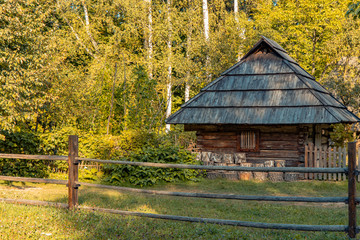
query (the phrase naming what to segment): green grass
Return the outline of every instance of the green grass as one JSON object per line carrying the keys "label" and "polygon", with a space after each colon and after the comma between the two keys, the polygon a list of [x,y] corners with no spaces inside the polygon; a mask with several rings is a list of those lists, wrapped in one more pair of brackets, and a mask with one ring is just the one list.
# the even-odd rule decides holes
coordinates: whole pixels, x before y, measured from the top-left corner
{"label": "green grass", "polygon": [[[208,224],[178,222],[135,217],[128,217],[111,214],[78,210],[74,212],[56,208],[19,205],[0,203],[0,239],[122,239],[347,239],[346,233],[306,232],[256,229]],[[94,188],[80,187],[79,194],[79,201],[81,205],[163,214],[262,222],[281,223],[332,225],[347,225],[347,206],[339,204],[301,204],[204,199],[134,194]],[[347,182],[328,182],[324,181],[302,182],[283,182],[275,183],[269,182],[217,180],[204,180],[197,182],[178,183],[157,185],[148,189],[154,189],[174,191],[201,192],[223,193],[257,195],[336,196],[346,196],[347,188]],[[11,186],[0,183],[0,198],[30,199],[48,201],[67,202],[67,188],[61,185],[21,183],[15,183]]]}

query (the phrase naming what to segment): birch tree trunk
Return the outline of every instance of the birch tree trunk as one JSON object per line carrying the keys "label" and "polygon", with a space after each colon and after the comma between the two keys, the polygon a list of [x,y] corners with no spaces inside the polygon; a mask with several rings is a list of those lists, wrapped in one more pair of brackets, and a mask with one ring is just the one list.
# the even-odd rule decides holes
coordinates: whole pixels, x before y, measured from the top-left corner
{"label": "birch tree trunk", "polygon": [[[57,6],[59,10],[62,14],[62,16],[71,30],[80,46],[84,48],[87,53],[91,56],[96,59],[96,55],[87,47],[82,39],[81,39],[79,35],[71,24],[67,17],[66,18],[65,12],[62,8],[59,0],[57,0]],[[87,14],[87,10],[85,6],[86,11]],[[84,6],[86,5],[82,5]]]}
{"label": "birch tree trunk", "polygon": [[153,31],[152,26],[153,22],[152,17],[152,0],[145,0],[148,4],[148,64],[149,78],[152,79],[153,79],[153,65],[152,61],[153,57]]}
{"label": "birch tree trunk", "polygon": [[[234,0],[234,14],[235,20],[237,24],[237,31],[239,34],[239,38],[245,40],[245,29],[239,27],[239,9],[238,0]],[[240,61],[242,56],[242,44],[240,43],[238,51],[237,61]]]}
{"label": "birch tree trunk", "polygon": [[82,3],[84,11],[85,21],[85,26],[87,34],[88,35],[93,46],[96,52],[97,50],[98,52],[98,47],[97,43],[94,39],[91,33],[90,28],[89,18],[88,13],[87,7],[84,0],[82,2]]}
{"label": "birch tree trunk", "polygon": [[234,0],[234,10],[235,20],[238,24],[239,21],[238,14],[239,5],[238,7],[238,0]]}
{"label": "birch tree trunk", "polygon": [[189,100],[190,96],[190,76],[191,78],[190,69],[190,57],[191,39],[191,27],[188,33],[187,43],[186,54],[186,58],[188,66],[187,69],[186,75],[185,90],[185,102],[187,102]]}
{"label": "birch tree trunk", "polygon": [[[168,50],[168,63],[167,88],[167,101],[166,118],[167,118],[171,115],[172,105],[172,61],[171,57],[172,53],[172,46],[171,42],[172,36],[171,17],[171,0],[167,0],[167,16],[169,32],[167,44]],[[165,131],[168,132],[170,131],[170,124],[166,124],[166,128]]]}
{"label": "birch tree trunk", "polygon": [[208,44],[209,40],[209,24],[208,7],[207,0],[203,0],[203,12],[204,28],[204,34],[205,40]]}
{"label": "birch tree trunk", "polygon": [[205,65],[206,71],[206,75],[209,81],[210,77],[209,70],[210,59],[208,51],[209,51],[209,43],[210,39],[209,34],[209,24],[208,7],[207,0],[203,0],[203,12],[204,30],[204,36],[207,47],[206,58],[206,67]]}
{"label": "birch tree trunk", "polygon": [[[192,22],[191,24],[192,19],[191,15],[193,14],[189,14],[187,21],[188,21],[189,27],[187,38],[186,54],[187,68],[186,75],[185,90],[184,99],[186,103],[190,98],[190,85],[191,87],[190,78],[191,78],[190,67],[191,62],[190,55],[191,44],[192,32]],[[188,5],[189,11],[190,13],[193,12],[189,10],[193,10],[192,9],[192,0],[190,0],[188,1],[189,7]]]}
{"label": "birch tree trunk", "polygon": [[[238,0],[234,0],[234,15],[237,26],[237,32],[241,31],[240,30],[239,25],[238,8],[239,10],[238,4]],[[237,61],[240,61],[241,57],[241,53],[240,51],[241,45],[240,43],[239,47],[237,59]]]}

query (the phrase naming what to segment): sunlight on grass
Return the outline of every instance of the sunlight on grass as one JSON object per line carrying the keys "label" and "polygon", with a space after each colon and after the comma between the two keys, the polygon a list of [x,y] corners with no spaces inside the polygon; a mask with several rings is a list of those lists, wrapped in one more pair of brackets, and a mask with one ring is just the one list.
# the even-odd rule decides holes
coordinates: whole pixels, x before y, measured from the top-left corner
{"label": "sunlight on grass", "polygon": [[141,212],[148,213],[152,213],[156,214],[158,213],[155,209],[151,208],[152,207],[146,204],[142,204],[144,205],[141,205],[135,208],[130,209],[130,211]]}

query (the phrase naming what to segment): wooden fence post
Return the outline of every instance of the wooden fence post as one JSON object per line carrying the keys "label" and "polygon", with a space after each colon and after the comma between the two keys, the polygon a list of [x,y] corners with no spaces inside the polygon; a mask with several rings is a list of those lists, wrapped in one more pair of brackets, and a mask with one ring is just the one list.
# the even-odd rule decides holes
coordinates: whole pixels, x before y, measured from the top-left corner
{"label": "wooden fence post", "polygon": [[[305,154],[304,159],[305,167],[309,167],[308,160],[309,151],[309,147],[307,143],[305,146]],[[306,173],[305,172],[304,177],[307,181],[309,177],[309,175],[310,174]]]}
{"label": "wooden fence post", "polygon": [[357,230],[356,229],[356,142],[351,142],[349,143],[348,144],[348,213],[349,219],[348,232],[348,236],[355,239],[356,237]]}
{"label": "wooden fence post", "polygon": [[69,145],[68,166],[69,166],[68,171],[69,175],[68,176],[68,203],[69,209],[75,209],[75,208],[78,204],[78,185],[77,187],[76,183],[78,180],[78,161],[74,158],[78,157],[78,136],[74,135],[70,135],[69,138]]}

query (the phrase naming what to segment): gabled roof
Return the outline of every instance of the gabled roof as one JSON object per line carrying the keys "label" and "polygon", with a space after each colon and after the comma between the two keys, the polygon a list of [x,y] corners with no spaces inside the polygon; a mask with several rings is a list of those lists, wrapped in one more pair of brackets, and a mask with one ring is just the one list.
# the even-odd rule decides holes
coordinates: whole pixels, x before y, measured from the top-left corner
{"label": "gabled roof", "polygon": [[215,80],[202,89],[197,95],[181,106],[181,109],[169,117],[165,122],[171,124],[257,124],[261,125],[272,124],[310,124],[333,123],[352,123],[360,121],[358,117],[352,113],[341,103],[336,99],[294,60],[287,53],[280,45],[263,36],[260,41],[236,64],[224,72]]}

